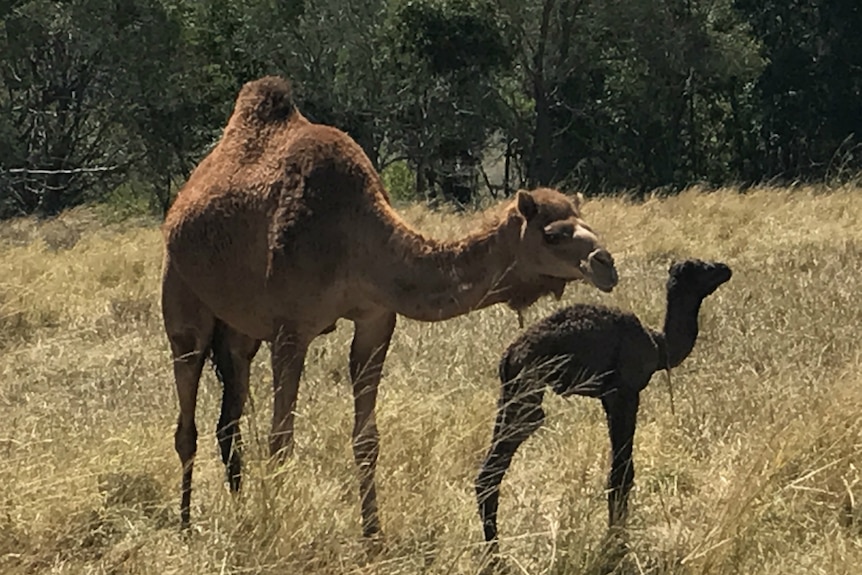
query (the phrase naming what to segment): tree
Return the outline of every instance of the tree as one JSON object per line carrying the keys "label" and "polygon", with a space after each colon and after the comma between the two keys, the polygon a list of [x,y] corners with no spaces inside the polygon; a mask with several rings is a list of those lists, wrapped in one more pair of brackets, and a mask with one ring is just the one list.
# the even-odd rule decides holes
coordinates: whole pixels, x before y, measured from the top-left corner
{"label": "tree", "polygon": [[[3,62],[0,78],[5,96],[0,102],[5,111],[0,149],[6,171],[17,176],[6,187],[0,215],[19,213],[55,214],[62,209],[92,199],[129,177],[134,170],[159,182],[187,172],[192,155],[200,151],[200,141],[190,124],[194,117],[187,89],[182,29],[178,14],[157,0],[75,0],[70,2],[22,1],[4,17],[0,46]],[[160,201],[164,207],[168,198],[162,192]]]}
{"label": "tree", "polygon": [[470,202],[478,186],[478,166],[489,137],[496,126],[495,116],[497,101],[496,83],[500,74],[511,62],[511,48],[508,42],[504,19],[491,2],[482,0],[411,0],[396,3],[389,20],[391,83],[399,95],[392,116],[389,145],[408,158],[416,174],[417,194],[433,196],[438,190],[443,198],[463,205]]}
{"label": "tree", "polygon": [[[512,24],[519,59],[514,74],[521,89],[520,98],[505,98],[513,112],[506,127],[508,141],[518,143],[514,151],[520,158],[529,185],[566,184],[593,191],[637,187],[641,192],[658,186],[679,185],[703,177],[729,177],[728,172],[716,173],[718,167],[727,163],[727,149],[712,144],[726,118],[727,100],[745,101],[739,94],[758,71],[757,47],[730,8],[728,0],[709,2],[673,0],[622,2],[615,0],[599,3],[588,0],[544,0],[525,3],[504,1],[503,5]],[[722,146],[730,135],[722,133]],[[531,103],[528,108],[519,103],[525,100]],[[736,119],[748,121],[741,112]]]}
{"label": "tree", "polygon": [[759,154],[768,173],[787,177],[823,177],[835,156],[847,141],[862,133],[862,41],[859,30],[862,25],[862,7],[854,0],[795,0],[791,2],[737,0],[734,5],[744,14],[763,43],[763,54],[769,62],[756,83],[762,117],[759,139]]}
{"label": "tree", "polygon": [[110,101],[99,96],[103,86],[112,80],[102,65],[112,50],[110,37],[82,16],[88,11],[88,2],[58,3],[36,0],[19,3],[4,16],[0,43],[3,65],[0,74],[4,95],[2,102],[6,137],[0,144],[0,155],[8,172],[17,176],[6,187],[0,215],[8,215],[18,212],[52,214],[67,206],[83,201],[89,189],[121,173],[131,159],[123,151],[110,145],[107,137],[109,129],[121,111]]}

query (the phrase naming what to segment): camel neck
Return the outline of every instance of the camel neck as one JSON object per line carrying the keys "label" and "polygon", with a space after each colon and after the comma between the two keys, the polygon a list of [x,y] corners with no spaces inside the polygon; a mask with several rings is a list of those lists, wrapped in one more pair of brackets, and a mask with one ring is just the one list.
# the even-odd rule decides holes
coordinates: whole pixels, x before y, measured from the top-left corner
{"label": "camel neck", "polygon": [[676,290],[668,290],[667,308],[663,332],[665,341],[666,357],[666,364],[671,368],[675,368],[685,360],[694,348],[698,334],[698,316],[701,305],[702,299],[694,296],[676,293]]}
{"label": "camel neck", "polygon": [[509,211],[495,225],[473,233],[457,241],[444,242],[428,239],[398,221],[375,267],[377,277],[371,280],[383,303],[398,314],[421,321],[441,321],[504,301],[507,290],[504,284],[514,263],[522,219]]}
{"label": "camel neck", "polygon": [[669,368],[667,344],[664,332],[648,328],[651,336],[656,346],[658,354],[657,370],[664,370]]}

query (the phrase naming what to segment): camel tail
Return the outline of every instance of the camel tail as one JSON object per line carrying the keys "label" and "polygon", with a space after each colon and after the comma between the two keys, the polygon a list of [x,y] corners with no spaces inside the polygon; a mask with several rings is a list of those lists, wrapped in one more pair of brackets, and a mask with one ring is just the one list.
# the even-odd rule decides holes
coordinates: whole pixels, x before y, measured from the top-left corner
{"label": "camel tail", "polygon": [[293,113],[296,107],[290,82],[284,78],[277,76],[266,76],[243,84],[234,106],[234,116],[252,124],[270,124],[284,121]]}
{"label": "camel tail", "polygon": [[501,383],[507,383],[513,378],[513,374],[511,372],[510,358],[511,352],[511,348],[506,350],[501,359],[498,366],[498,370],[499,376]]}
{"label": "camel tail", "polygon": [[219,320],[216,320],[210,347],[210,358],[212,362],[216,377],[224,388],[225,382],[225,374],[230,373],[233,368],[230,349],[225,340],[227,326]]}

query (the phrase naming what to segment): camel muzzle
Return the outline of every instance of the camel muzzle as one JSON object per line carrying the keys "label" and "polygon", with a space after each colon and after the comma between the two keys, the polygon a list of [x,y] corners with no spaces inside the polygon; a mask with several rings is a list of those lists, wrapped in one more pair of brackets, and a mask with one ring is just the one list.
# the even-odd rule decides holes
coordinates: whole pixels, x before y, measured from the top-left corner
{"label": "camel muzzle", "polygon": [[597,249],[591,253],[581,267],[582,272],[587,280],[602,292],[610,293],[618,283],[619,278],[612,255],[606,249]]}

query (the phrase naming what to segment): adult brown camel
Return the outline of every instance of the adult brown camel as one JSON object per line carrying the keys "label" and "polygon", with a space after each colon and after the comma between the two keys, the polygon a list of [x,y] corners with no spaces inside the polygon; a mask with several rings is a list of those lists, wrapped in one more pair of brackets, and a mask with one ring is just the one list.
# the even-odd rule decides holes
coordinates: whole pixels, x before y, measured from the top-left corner
{"label": "adult brown camel", "polygon": [[503,301],[519,311],[548,293],[561,297],[567,282],[584,279],[607,293],[618,283],[613,258],[582,219],[577,202],[552,189],[521,191],[494,221],[459,241],[444,242],[426,238],[406,224],[392,208],[380,179],[366,155],[348,135],[334,128],[309,122],[295,106],[288,81],[271,75],[243,85],[220,142],[196,167],[167,214],[163,229],[166,247],[162,285],[163,320],[171,347],[180,411],[174,442],[183,467],[181,514],[182,526],[188,526],[193,462],[196,449],[195,403],[204,360],[211,355],[224,390],[217,435],[231,490],[239,491],[241,462],[233,443],[240,435],[238,422],[247,396],[250,364],[263,339],[271,344],[274,397],[270,452],[280,460],[292,447],[295,405],[306,352],[312,339],[333,329],[338,318],[350,319],[355,325],[349,363],[355,401],[354,454],[358,466],[363,534],[369,537],[380,532],[374,478],[378,449],[375,407],[382,367],[398,314],[421,321],[440,321]]}

